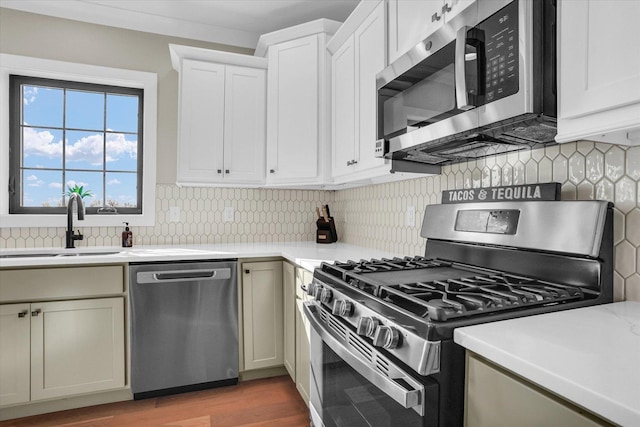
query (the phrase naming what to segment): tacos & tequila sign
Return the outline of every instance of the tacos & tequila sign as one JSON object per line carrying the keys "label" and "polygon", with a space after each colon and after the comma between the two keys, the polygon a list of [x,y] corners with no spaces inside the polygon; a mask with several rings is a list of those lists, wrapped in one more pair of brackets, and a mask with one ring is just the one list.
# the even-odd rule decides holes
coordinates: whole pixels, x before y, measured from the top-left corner
{"label": "tacos & tequila sign", "polygon": [[509,201],[560,200],[560,183],[545,183],[543,184],[536,184],[479,188],[456,190],[447,190],[442,192],[442,204],[457,203],[484,202]]}

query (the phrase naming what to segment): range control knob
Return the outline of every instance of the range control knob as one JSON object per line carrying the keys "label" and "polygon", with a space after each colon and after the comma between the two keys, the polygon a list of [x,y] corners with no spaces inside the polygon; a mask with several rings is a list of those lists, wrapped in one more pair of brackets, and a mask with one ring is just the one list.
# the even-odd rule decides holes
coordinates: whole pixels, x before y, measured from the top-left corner
{"label": "range control knob", "polygon": [[306,290],[307,295],[312,296],[314,295],[317,285],[316,284],[312,282],[307,285]]}
{"label": "range control knob", "polygon": [[396,328],[388,326],[379,326],[376,330],[373,339],[373,345],[378,347],[382,347],[386,349],[392,349],[400,346],[400,333]]}
{"label": "range control knob", "polygon": [[352,315],[354,310],[353,305],[350,301],[344,300],[335,300],[332,309],[332,314],[337,315],[344,317],[348,317]]}
{"label": "range control knob", "polygon": [[375,334],[376,330],[380,324],[380,321],[374,317],[365,316],[358,319],[357,330],[357,334],[363,336],[371,337],[372,338]]}
{"label": "range control knob", "polygon": [[320,300],[320,299],[323,289],[320,285],[315,285],[314,288],[313,294],[313,298],[316,300]]}
{"label": "range control knob", "polygon": [[333,297],[332,292],[331,290],[327,288],[323,288],[321,292],[320,299],[321,302],[327,304],[329,304],[331,301]]}

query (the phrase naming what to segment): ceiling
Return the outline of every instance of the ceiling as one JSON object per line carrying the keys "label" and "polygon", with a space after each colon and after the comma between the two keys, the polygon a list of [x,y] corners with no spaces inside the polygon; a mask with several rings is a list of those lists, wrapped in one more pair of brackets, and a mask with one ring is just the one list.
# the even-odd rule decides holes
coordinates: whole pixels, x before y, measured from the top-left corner
{"label": "ceiling", "polygon": [[255,48],[260,35],[306,22],[322,18],[344,21],[353,10],[360,0],[0,0],[0,7],[111,26],[250,48]]}

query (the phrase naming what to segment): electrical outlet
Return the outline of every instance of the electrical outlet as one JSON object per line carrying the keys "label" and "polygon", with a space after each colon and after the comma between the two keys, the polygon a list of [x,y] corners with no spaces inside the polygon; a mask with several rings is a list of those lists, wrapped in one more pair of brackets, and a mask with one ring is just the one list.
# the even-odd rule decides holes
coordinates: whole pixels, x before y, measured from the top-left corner
{"label": "electrical outlet", "polygon": [[234,220],[234,208],[228,206],[224,208],[224,222],[233,222]]}
{"label": "electrical outlet", "polygon": [[169,221],[172,222],[180,222],[180,207],[175,206],[171,206],[169,210]]}
{"label": "electrical outlet", "polygon": [[415,219],[416,213],[415,206],[408,206],[406,212],[406,225],[410,227],[414,227],[415,225]]}

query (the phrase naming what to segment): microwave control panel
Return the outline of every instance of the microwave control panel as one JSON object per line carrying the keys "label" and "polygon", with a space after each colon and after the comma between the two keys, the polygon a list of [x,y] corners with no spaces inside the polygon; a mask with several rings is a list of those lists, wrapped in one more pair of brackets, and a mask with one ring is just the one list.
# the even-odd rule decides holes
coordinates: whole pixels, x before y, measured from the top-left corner
{"label": "microwave control panel", "polygon": [[485,42],[486,73],[485,78],[485,104],[517,93],[519,89],[519,70],[518,1],[514,1],[479,24],[477,28],[484,32]]}

